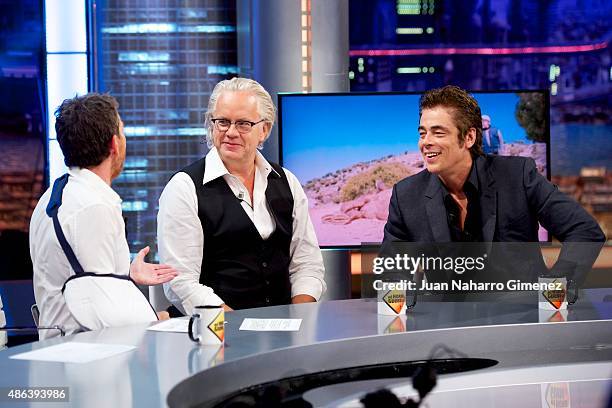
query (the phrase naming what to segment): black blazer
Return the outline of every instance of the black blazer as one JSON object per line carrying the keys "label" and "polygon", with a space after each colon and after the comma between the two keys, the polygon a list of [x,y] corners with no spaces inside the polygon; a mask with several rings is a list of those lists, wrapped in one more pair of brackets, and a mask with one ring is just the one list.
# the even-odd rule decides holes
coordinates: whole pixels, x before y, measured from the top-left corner
{"label": "black blazer", "polygon": [[[596,221],[574,200],[561,192],[537,171],[534,160],[521,157],[485,156],[474,159],[479,181],[479,194],[481,213],[482,236],[484,242],[538,242],[538,221],[554,236],[562,242],[597,242],[596,246],[590,244],[588,254],[584,253],[584,246],[578,248],[583,261],[592,265],[606,237]],[[426,169],[417,174],[403,179],[394,186],[389,209],[389,216],[384,231],[384,243],[395,241],[430,243],[443,243],[451,241],[446,212],[443,200],[444,192],[440,179]],[[575,262],[578,255],[569,246],[564,245],[560,258],[566,261]]]}

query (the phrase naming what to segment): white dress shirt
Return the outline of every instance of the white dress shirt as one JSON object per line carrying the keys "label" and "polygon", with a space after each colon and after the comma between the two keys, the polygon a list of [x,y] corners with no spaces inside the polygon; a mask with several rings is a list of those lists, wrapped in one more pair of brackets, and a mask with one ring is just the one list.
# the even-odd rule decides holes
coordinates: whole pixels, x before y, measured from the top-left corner
{"label": "white dress shirt", "polygon": [[[70,178],[63,192],[62,204],[57,214],[63,231],[78,260],[86,272],[125,275],[129,273],[130,257],[119,195],[96,174],[86,169],[69,168]],[[77,331],[80,327],[67,308],[61,290],[66,280],[74,273],[57,239],[51,218],[45,212],[53,188],[49,188],[40,199],[32,215],[30,225],[30,253],[33,263],[33,283],[36,302],[40,311],[40,326],[58,325],[63,327],[68,334]],[[56,336],[60,333],[53,330],[41,330],[39,334],[41,339]]]}
{"label": "white dress shirt", "polygon": [[[180,274],[163,287],[168,300],[184,312],[190,314],[196,305],[219,305],[225,302],[211,288],[199,283],[201,270],[204,244],[204,235],[198,213],[198,205],[195,186],[190,176],[183,172],[179,172],[171,179],[162,192],[159,203],[157,236],[160,261],[175,267]],[[324,269],[321,253],[312,223],[309,216],[307,198],[297,178],[289,170],[284,169],[294,201],[293,214],[293,233],[290,245],[290,255],[289,274],[292,297],[301,294],[309,295],[318,300],[325,290]],[[239,178],[229,173],[222,161],[216,148],[212,148],[207,155],[203,184],[220,177],[224,179],[236,197],[242,197],[241,205],[264,241],[274,232],[276,225],[268,207],[265,195],[270,172],[275,171],[261,153],[257,152],[255,164],[255,176],[252,202],[247,189]]]}

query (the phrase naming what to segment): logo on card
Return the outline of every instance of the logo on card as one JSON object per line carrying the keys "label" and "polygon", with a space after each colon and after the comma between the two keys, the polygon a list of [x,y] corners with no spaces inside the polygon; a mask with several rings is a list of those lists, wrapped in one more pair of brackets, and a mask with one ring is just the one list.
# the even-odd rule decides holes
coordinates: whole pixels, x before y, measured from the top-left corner
{"label": "logo on card", "polygon": [[[562,290],[546,290],[542,292],[543,297],[556,309],[560,309],[566,297],[566,290],[564,286]],[[556,279],[551,283],[559,283]]]}
{"label": "logo on card", "polygon": [[222,310],[208,326],[208,328],[222,343],[224,340],[224,314]]}
{"label": "logo on card", "polygon": [[405,292],[398,290],[390,290],[383,296],[383,300],[396,314],[400,313],[405,303]]}

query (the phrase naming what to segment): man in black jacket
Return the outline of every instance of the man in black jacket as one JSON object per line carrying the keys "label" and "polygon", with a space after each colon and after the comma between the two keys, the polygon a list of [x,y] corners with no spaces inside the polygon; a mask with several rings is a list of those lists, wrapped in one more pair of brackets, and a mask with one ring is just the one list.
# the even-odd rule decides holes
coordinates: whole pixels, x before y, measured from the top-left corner
{"label": "man in black jacket", "polygon": [[[557,272],[566,271],[579,261],[592,264],[606,238],[597,223],[579,204],[561,192],[537,171],[534,161],[530,158],[518,157],[485,156],[482,151],[482,122],[480,109],[474,98],[462,89],[452,85],[424,93],[420,100],[419,147],[427,169],[396,183],[390,202],[389,216],[384,233],[384,244],[397,241],[427,243],[484,242],[538,242],[538,222],[563,243],[598,243],[586,246],[564,246],[557,267]],[[530,258],[539,271],[544,266],[538,245],[532,245],[523,258]],[[525,278],[534,278],[532,268],[516,268],[515,272]],[[581,254],[578,260],[576,251]]]}

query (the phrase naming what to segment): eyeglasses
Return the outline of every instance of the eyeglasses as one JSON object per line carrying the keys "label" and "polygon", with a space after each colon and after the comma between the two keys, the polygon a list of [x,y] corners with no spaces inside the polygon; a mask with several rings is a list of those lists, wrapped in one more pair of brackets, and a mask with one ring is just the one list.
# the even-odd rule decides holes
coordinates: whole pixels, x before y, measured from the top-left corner
{"label": "eyeglasses", "polygon": [[211,121],[217,130],[221,132],[227,132],[233,123],[236,129],[240,133],[249,133],[255,125],[265,121],[265,118],[257,122],[253,122],[245,120],[229,121],[231,120],[221,118],[211,119]]}

